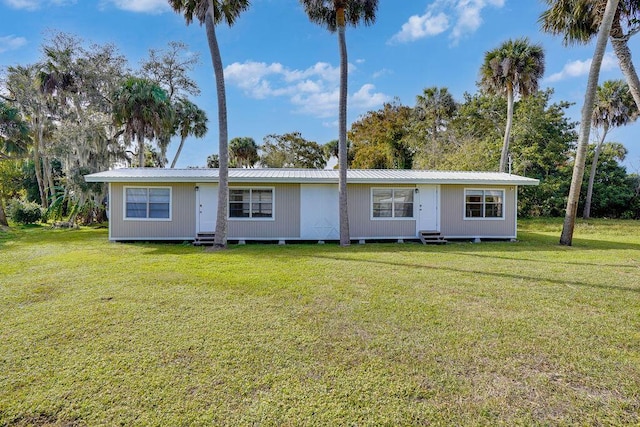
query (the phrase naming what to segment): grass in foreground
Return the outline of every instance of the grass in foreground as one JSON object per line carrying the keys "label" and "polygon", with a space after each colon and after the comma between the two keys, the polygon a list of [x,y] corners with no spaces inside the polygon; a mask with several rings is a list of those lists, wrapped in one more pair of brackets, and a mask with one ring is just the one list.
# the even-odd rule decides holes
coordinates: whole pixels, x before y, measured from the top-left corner
{"label": "grass in foreground", "polygon": [[460,243],[426,247],[415,244],[370,244],[343,249],[333,245],[245,245],[214,253],[186,245],[107,243],[106,230],[67,230],[25,229],[0,234],[0,425],[432,425],[532,425],[638,425],[640,417],[640,223],[604,221],[578,224],[573,248],[557,246],[560,221],[522,221],[519,243]]}

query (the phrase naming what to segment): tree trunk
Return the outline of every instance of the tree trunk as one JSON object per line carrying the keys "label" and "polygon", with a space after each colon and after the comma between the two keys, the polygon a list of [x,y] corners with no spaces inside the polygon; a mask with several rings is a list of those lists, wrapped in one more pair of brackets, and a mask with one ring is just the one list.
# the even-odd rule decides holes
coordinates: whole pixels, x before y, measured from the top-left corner
{"label": "tree trunk", "polygon": [[347,173],[348,165],[347,134],[347,105],[348,83],[348,61],[345,32],[346,25],[345,24],[344,9],[338,9],[338,39],[340,55],[340,84],[339,107],[339,133],[338,146],[339,154],[338,158],[339,164],[339,211],[340,233],[340,246],[350,246],[350,238],[348,212]]}
{"label": "tree trunk", "polygon": [[145,161],[145,154],[144,137],[142,137],[139,133],[137,137],[138,141],[138,167],[143,168],[146,166]]}
{"label": "tree trunk", "polygon": [[612,47],[618,59],[620,68],[624,76],[629,87],[630,92],[639,110],[640,108],[640,81],[632,61],[632,55],[628,45],[628,40],[629,36],[624,35],[620,22],[619,12],[618,11],[612,25],[610,36]]}
{"label": "tree trunk", "polygon": [[618,4],[620,0],[608,0],[602,22],[598,33],[595,50],[590,68],[586,92],[582,110],[580,130],[572,178],[563,227],[560,239],[560,244],[570,246],[572,241],[581,187],[584,173],[586,154],[591,126],[591,120],[602,60],[606,49],[607,39]]}
{"label": "tree trunk", "polygon": [[583,214],[583,219],[589,219],[590,217],[591,204],[593,192],[593,188],[598,162],[599,156],[601,151],[602,145],[606,137],[608,128],[604,127],[603,134],[595,148],[590,173],[588,184],[587,192]]}
{"label": "tree trunk", "polygon": [[0,196],[0,226],[3,226],[8,227],[8,223],[5,212],[4,207],[4,202],[2,198]]}
{"label": "tree trunk", "polygon": [[33,155],[35,174],[41,200],[41,206],[45,208],[48,207],[46,195],[44,191],[44,183],[42,175],[42,169],[40,151],[42,144],[42,140],[44,132],[43,126],[40,115],[36,119],[36,125],[38,129],[37,137],[35,138],[33,150]]}
{"label": "tree trunk", "polygon": [[215,31],[214,11],[210,4],[207,15],[206,22],[207,41],[209,45],[216,83],[218,107],[219,143],[219,174],[218,201],[216,227],[214,241],[214,247],[221,248],[226,248],[227,242],[228,196],[228,161],[229,157],[228,150],[227,116],[224,76],[222,61]]}
{"label": "tree trunk", "polygon": [[53,172],[51,162],[49,156],[43,156],[43,170],[46,180],[46,184],[45,193],[47,196],[48,200],[53,200],[55,193],[55,184],[53,178]]}
{"label": "tree trunk", "polygon": [[182,149],[186,139],[185,137],[182,137],[179,146],[171,164],[170,168],[174,168],[176,164]]}
{"label": "tree trunk", "polygon": [[500,163],[499,168],[499,172],[503,173],[506,169],[508,160],[510,137],[510,135],[513,119],[514,97],[513,89],[514,88],[510,87],[507,90],[507,119],[503,141],[503,147],[502,147]]}

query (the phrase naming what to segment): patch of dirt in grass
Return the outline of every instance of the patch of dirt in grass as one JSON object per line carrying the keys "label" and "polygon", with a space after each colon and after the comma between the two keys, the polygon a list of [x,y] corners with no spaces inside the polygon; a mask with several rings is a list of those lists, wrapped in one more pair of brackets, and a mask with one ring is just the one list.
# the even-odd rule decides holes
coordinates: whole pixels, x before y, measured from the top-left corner
{"label": "patch of dirt in grass", "polygon": [[24,288],[21,297],[20,304],[32,304],[44,302],[52,299],[56,297],[60,292],[55,286],[50,284],[44,283],[34,285],[30,286]]}
{"label": "patch of dirt in grass", "polygon": [[35,413],[37,414],[21,415],[8,422],[7,426],[18,427],[36,426],[41,427],[76,427],[85,426],[86,424],[80,420],[76,419],[67,420],[63,419],[61,421],[56,415],[45,413]]}

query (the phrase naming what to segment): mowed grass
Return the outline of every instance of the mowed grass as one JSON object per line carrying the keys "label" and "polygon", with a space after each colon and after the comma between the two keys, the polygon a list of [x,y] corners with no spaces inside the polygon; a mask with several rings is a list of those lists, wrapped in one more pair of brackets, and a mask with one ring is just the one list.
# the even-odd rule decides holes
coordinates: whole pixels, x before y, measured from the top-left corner
{"label": "mowed grass", "polygon": [[340,248],[335,245],[244,245],[213,253],[188,245],[108,243],[106,229],[56,230],[33,228],[0,233],[0,425],[98,426],[281,425],[640,425],[640,222],[592,221],[578,223],[573,247],[559,247],[560,220],[521,221],[519,242],[451,243],[442,247],[414,244],[369,244]]}

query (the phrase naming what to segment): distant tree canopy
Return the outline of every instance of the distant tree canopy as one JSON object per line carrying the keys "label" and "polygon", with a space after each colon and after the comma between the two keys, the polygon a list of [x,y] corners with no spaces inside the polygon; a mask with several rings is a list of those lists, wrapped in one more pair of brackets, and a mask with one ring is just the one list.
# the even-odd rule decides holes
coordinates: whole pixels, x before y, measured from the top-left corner
{"label": "distant tree canopy", "polygon": [[352,124],[349,139],[352,145],[353,157],[351,164],[352,168],[395,169],[412,169],[413,152],[410,147],[407,138],[411,124],[411,118],[412,112],[411,108],[395,103],[385,103],[382,109],[368,112],[364,117]]}
{"label": "distant tree canopy", "polygon": [[266,136],[260,149],[261,153],[260,162],[264,167],[273,168],[301,168],[324,169],[327,163],[327,159],[324,148],[316,142],[304,139],[299,131],[280,135],[275,134]]}
{"label": "distant tree canopy", "polygon": [[250,137],[236,137],[231,140],[229,144],[229,154],[231,167],[248,168],[254,167],[259,160],[258,147],[254,139]]}

